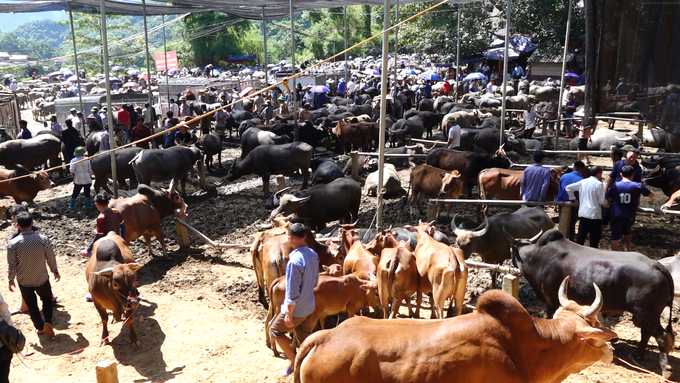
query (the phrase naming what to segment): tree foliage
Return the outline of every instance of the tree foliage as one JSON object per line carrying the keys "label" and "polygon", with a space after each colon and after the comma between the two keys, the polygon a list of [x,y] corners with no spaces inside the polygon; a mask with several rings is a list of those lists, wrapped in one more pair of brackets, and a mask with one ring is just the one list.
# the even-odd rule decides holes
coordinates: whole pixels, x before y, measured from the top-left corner
{"label": "tree foliage", "polygon": [[28,55],[29,60],[49,59],[49,58],[53,57],[53,48],[48,43],[22,38],[11,32],[6,33],[0,33],[0,51],[6,52],[13,54]]}
{"label": "tree foliage", "polygon": [[50,44],[53,48],[57,48],[61,45],[65,38],[67,28],[54,20],[44,19],[42,20],[35,20],[22,24],[12,32],[17,36],[25,39],[43,42]]}
{"label": "tree foliage", "polygon": [[244,49],[244,43],[248,41],[245,37],[251,26],[251,22],[246,20],[224,28],[219,30],[217,33],[202,37],[197,37],[201,32],[211,26],[215,26],[221,23],[227,22],[235,19],[235,17],[216,12],[204,12],[200,13],[192,14],[182,20],[182,35],[187,43],[182,51],[185,56],[186,61],[192,61],[194,65],[201,66],[211,63],[215,63],[219,60],[228,56],[237,55],[242,55],[247,53]]}

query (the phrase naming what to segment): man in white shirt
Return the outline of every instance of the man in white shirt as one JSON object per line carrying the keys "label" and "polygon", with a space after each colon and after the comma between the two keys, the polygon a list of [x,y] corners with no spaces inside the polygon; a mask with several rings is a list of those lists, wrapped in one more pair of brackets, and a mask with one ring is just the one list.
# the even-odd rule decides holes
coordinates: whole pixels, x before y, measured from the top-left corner
{"label": "man in white shirt", "polygon": [[353,77],[347,84],[347,94],[349,95],[353,94],[355,90],[357,85]]}
{"label": "man in white shirt", "polygon": [[598,244],[601,237],[602,207],[608,207],[608,202],[605,197],[604,185],[602,183],[602,169],[598,166],[594,166],[590,168],[590,177],[569,185],[565,188],[571,201],[576,202],[575,192],[579,192],[579,208],[578,212],[579,218],[579,231],[576,238],[576,242],[581,245],[584,245],[587,236],[590,235],[590,247],[594,248],[598,248]]}
{"label": "man in white shirt", "polygon": [[173,114],[173,116],[179,116],[179,106],[176,104],[174,99],[172,97],[170,100],[169,109]]}
{"label": "man in white shirt", "polygon": [[534,110],[532,105],[528,103],[526,110],[523,114],[523,123],[524,131],[521,137],[525,139],[531,139],[533,135],[536,125],[536,117],[539,117],[538,113]]}
{"label": "man in white shirt", "polygon": [[12,80],[12,82],[10,84],[10,90],[14,93],[16,93],[18,86],[16,82],[16,80]]}
{"label": "man in white shirt", "polygon": [[99,114],[102,121],[102,124],[105,130],[109,129],[108,128],[106,125],[108,124],[108,118],[107,107],[103,107],[101,110],[101,112]]}
{"label": "man in white shirt", "polygon": [[[448,133],[447,135],[448,139],[446,146],[446,148],[455,149],[460,149],[461,127],[457,123],[456,117],[452,114],[448,114],[444,119],[444,121],[447,125]],[[437,141],[430,149],[430,150],[435,148],[437,144]]]}

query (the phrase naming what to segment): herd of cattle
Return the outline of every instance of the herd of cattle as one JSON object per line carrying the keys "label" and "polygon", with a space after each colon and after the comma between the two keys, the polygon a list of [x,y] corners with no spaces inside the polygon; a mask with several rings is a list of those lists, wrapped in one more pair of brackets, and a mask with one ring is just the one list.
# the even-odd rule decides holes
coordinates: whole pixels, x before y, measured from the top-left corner
{"label": "herd of cattle", "polygon": [[[670,322],[664,329],[660,321],[662,310],[672,305],[676,283],[667,268],[643,255],[585,248],[565,239],[542,208],[527,208],[491,216],[475,229],[466,230],[451,222],[455,242],[436,229],[435,222],[380,230],[355,228],[363,195],[399,195],[402,188],[399,171],[410,168],[408,199],[412,215],[420,216],[421,198],[456,198],[478,186],[480,198],[518,199],[522,171],[514,171],[508,151],[526,157],[530,142],[507,136],[499,146],[500,120],[495,109],[462,102],[443,112],[441,97],[397,120],[385,125],[393,154],[427,154],[424,164],[416,158],[387,158],[382,185],[378,185],[376,163],[368,155],[359,155],[357,165],[365,180],[363,186],[350,177],[352,160],[343,167],[328,152],[344,153],[349,149],[375,149],[380,126],[371,119],[378,109],[345,105],[345,99],[333,99],[329,107],[312,112],[312,122],[300,123],[297,129],[288,116],[276,116],[281,121],[269,126],[247,111],[234,113],[242,149],[241,159],[234,158],[225,180],[231,181],[250,174],[261,176],[273,227],[256,234],[251,250],[260,301],[268,311],[265,329],[268,346],[278,353],[269,336],[269,326],[280,308],[285,290],[285,268],[291,248],[285,233],[290,222],[301,221],[308,225],[307,245],[319,254],[321,276],[315,291],[316,308],[313,315],[323,330],[326,317],[345,312],[350,319],[335,329],[314,334],[300,346],[296,367],[296,381],[410,381],[437,382],[454,372],[472,381],[557,382],[597,361],[611,361],[612,352],[604,343],[617,336],[598,322],[597,313],[607,316],[628,311],[643,334],[636,355],[641,357],[652,335],[658,343],[662,375],[672,375],[667,355],[675,346]],[[137,306],[136,273],[139,268],[127,247],[131,240],[144,236],[151,256],[151,235],[158,239],[167,258],[161,222],[164,217],[186,213],[184,184],[194,163],[210,165],[213,155],[222,152],[222,136],[214,133],[202,136],[196,146],[164,149],[127,148],[115,152],[118,180],[137,178],[137,195],[110,201],[122,214],[127,226],[124,238],[111,234],[97,242],[86,270],[89,288],[103,324],[102,340],[108,336],[106,310],[112,310],[115,320],[127,319],[133,344],[137,344],[132,317]],[[50,132],[41,132],[31,139],[0,143],[0,179],[0,192],[20,202],[33,200],[39,191],[51,187],[48,173],[28,171],[46,163],[57,164],[71,142]],[[468,272],[465,260],[475,253],[486,263],[497,264],[511,258],[539,297],[547,303],[549,320],[533,319],[515,299],[495,289],[479,297],[475,314],[462,315]],[[680,160],[655,158],[642,162],[649,168],[646,184],[661,188],[670,199],[664,207],[680,209]],[[436,131],[446,113],[455,113],[464,125],[460,151],[407,146],[408,140]],[[598,148],[643,144],[634,137],[614,130],[596,130],[591,144]],[[300,191],[281,190],[270,194],[270,175],[288,175],[299,172],[303,179]],[[95,189],[106,188],[112,170],[109,155],[92,158]],[[432,322],[395,318],[404,299],[410,316],[419,319],[423,294],[428,295]],[[392,320],[350,318],[371,309]],[[548,199],[556,197],[561,172],[554,170]],[[158,191],[148,186],[152,181],[170,180],[170,189]],[[315,233],[333,239],[318,242]],[[182,196],[174,189],[182,183]],[[340,224],[326,228],[334,220]],[[410,303],[415,293],[415,309]]]}

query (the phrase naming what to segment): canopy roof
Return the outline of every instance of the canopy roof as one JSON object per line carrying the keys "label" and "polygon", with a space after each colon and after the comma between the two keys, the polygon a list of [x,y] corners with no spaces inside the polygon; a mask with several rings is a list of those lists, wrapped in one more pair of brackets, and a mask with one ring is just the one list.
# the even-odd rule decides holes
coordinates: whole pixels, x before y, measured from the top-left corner
{"label": "canopy roof", "polygon": [[[147,0],[146,5],[147,15],[176,14],[209,11],[216,11],[247,19],[262,19],[263,6],[266,19],[275,19],[289,16],[289,0],[195,0],[169,1]],[[25,12],[39,12],[68,10],[68,3],[71,3],[74,10],[82,12],[99,12],[100,0],[0,0],[0,13]],[[330,8],[355,5],[384,5],[383,0],[292,0],[294,12],[298,12],[309,9]],[[106,0],[105,4],[107,13],[134,15],[143,15],[142,0]],[[474,2],[482,0],[450,0],[450,3],[460,4]],[[426,0],[400,0],[401,4],[407,3],[422,2]]]}

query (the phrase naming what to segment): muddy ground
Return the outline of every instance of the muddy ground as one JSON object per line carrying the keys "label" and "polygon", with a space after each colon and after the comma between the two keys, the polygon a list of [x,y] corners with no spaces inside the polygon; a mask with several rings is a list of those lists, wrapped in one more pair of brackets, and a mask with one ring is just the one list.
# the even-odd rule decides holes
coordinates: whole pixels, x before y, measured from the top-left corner
{"label": "muddy ground", "polygon": [[[267,311],[257,302],[257,289],[249,253],[245,250],[222,250],[209,247],[191,235],[191,250],[178,250],[174,223],[168,218],[163,225],[171,260],[167,262],[158,257],[149,257],[143,240],[134,241],[130,247],[144,266],[138,273],[139,290],[144,299],[135,315],[135,325],[142,345],[136,349],[130,345],[129,332],[118,324],[109,325],[112,334],[110,343],[100,347],[101,324],[95,308],[83,298],[88,291],[84,275],[85,261],[76,253],[90,242],[94,227],[96,209],[82,210],[82,196],[75,211],[69,211],[67,207],[72,187],[67,178],[51,190],[39,193],[32,211],[42,232],[52,239],[56,249],[62,280],[53,284],[53,290],[61,299],[60,307],[55,310],[54,323],[57,335],[54,341],[47,341],[35,334],[27,314],[13,316],[17,326],[26,334],[28,357],[23,363],[14,357],[10,381],[27,383],[60,382],[95,382],[94,364],[105,359],[119,362],[118,373],[121,382],[290,382],[293,378],[279,379],[280,373],[287,365],[286,361],[275,357],[265,346],[263,321]],[[241,153],[235,143],[227,143],[223,155],[224,167],[209,175],[207,192],[189,184],[185,201],[189,206],[188,223],[214,240],[227,243],[249,244],[260,225],[266,223],[270,212],[264,208],[260,180],[250,176],[231,183],[224,179],[229,163]],[[633,234],[634,250],[642,252],[655,259],[673,255],[678,247],[676,224],[667,224],[663,217],[639,215]],[[594,382],[617,381],[658,382],[657,377],[640,373],[616,362],[611,364],[598,364],[568,378],[566,382]],[[609,322],[620,337],[616,346],[616,355],[628,360],[640,337],[639,329],[634,327],[629,315],[625,314]],[[417,224],[418,217],[410,217],[404,203],[405,191],[385,202],[384,225]],[[477,297],[489,288],[491,280],[488,272],[471,269],[465,303],[474,307]],[[528,285],[522,284],[520,300],[536,317],[545,316],[544,305],[538,301]],[[363,197],[358,226],[368,227],[375,214],[375,198]],[[476,224],[474,206],[458,205],[455,210],[467,228]],[[658,352],[653,339],[642,366],[658,372]],[[0,292],[11,307],[19,306],[20,294],[8,292],[5,282],[0,288]],[[666,200],[661,190],[653,190],[658,194],[653,200],[643,199],[643,206],[659,206]],[[6,221],[0,228],[0,242],[5,243],[15,229]],[[551,164],[566,164],[574,161],[574,156],[559,156],[546,160]],[[449,218],[440,217],[438,227],[452,238]],[[680,377],[680,360],[671,355],[670,362]],[[610,159],[603,157],[592,160],[598,164],[611,167]],[[408,187],[408,170],[401,170],[403,188]],[[301,179],[297,176],[287,177],[288,184],[300,185]],[[609,233],[608,229],[600,246],[608,249]],[[6,257],[0,255],[0,270],[6,270]],[[154,240],[153,247],[156,254],[160,254],[160,246]],[[344,163],[347,157],[334,156]],[[492,213],[508,209],[492,208]],[[429,316],[427,303],[423,317]],[[631,124],[618,127],[634,129]],[[10,201],[6,199],[0,202],[10,206]],[[530,163],[529,157],[520,162]],[[550,216],[557,215],[549,208]]]}

